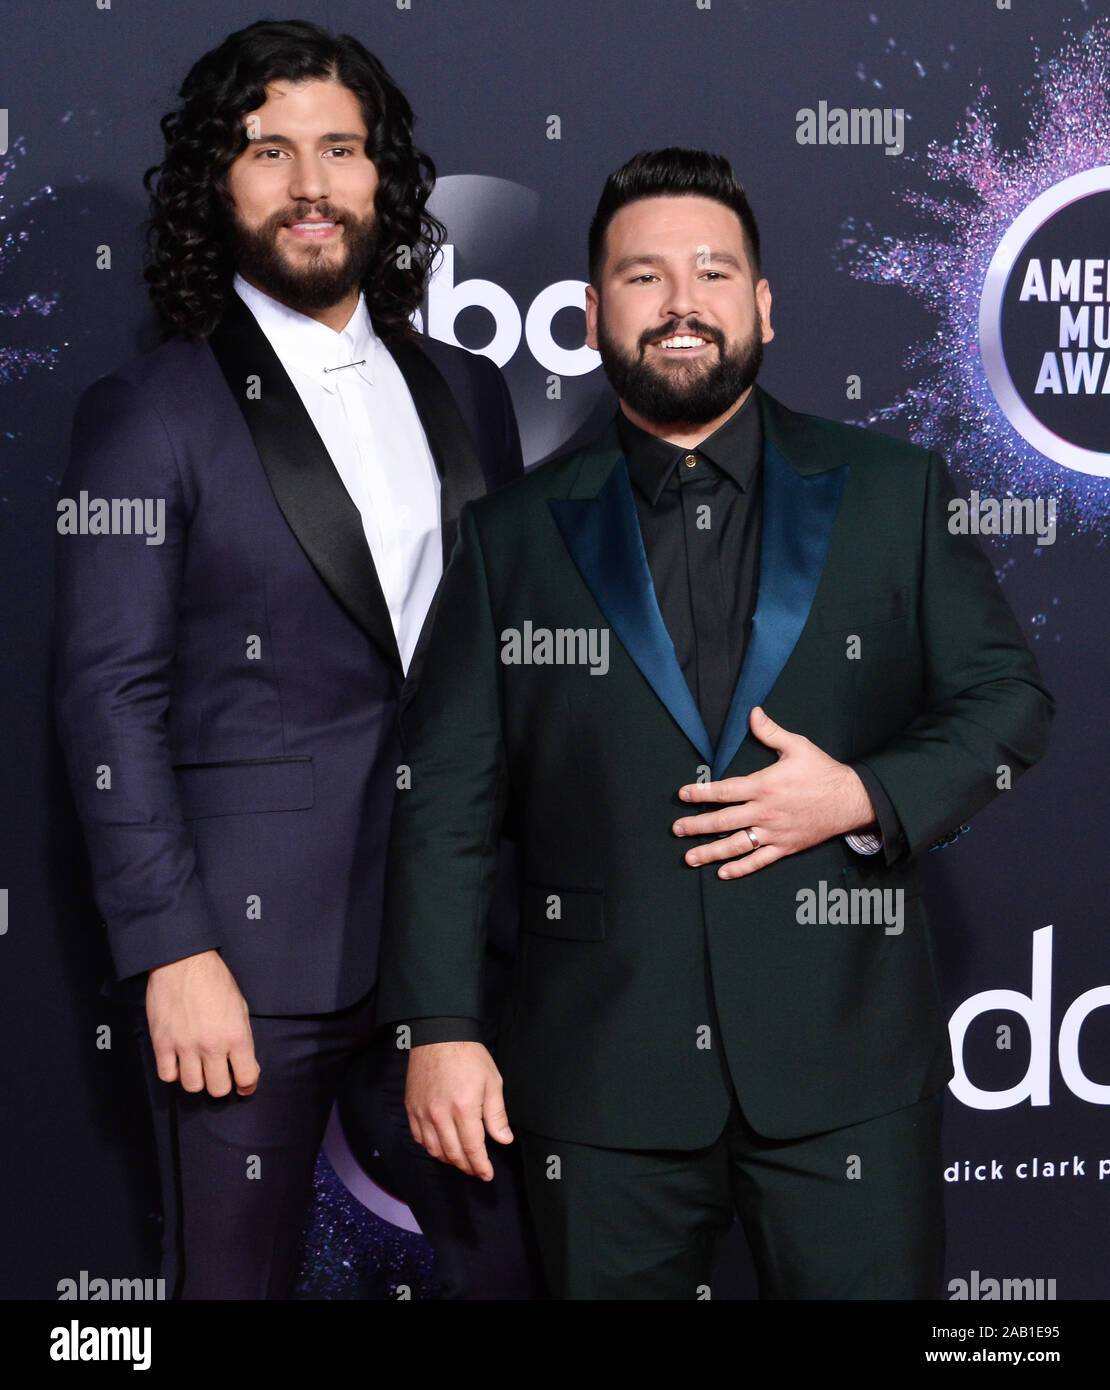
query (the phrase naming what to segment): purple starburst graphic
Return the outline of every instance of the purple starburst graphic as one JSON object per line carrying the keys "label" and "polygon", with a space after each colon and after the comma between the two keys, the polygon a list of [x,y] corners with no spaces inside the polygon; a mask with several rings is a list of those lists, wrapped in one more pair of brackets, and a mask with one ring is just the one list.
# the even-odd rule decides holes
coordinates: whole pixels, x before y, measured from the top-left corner
{"label": "purple starburst graphic", "polygon": [[[35,219],[29,216],[17,231],[10,226],[8,180],[15,171],[17,158],[27,157],[24,143],[21,137],[13,141],[8,154],[0,160],[0,278],[7,271],[31,238]],[[0,385],[20,379],[35,367],[54,368],[60,350],[52,347],[41,349],[18,348],[0,344]],[[56,305],[57,298],[31,292],[18,300],[0,299],[0,318],[16,319],[26,314],[49,315]],[[43,197],[54,198],[54,190],[46,185],[17,204],[18,208],[27,209]]]}
{"label": "purple starburst graphic", "polygon": [[1058,520],[1077,532],[1104,534],[1110,505],[1110,480],[1065,469],[1033,448],[1012,426],[994,398],[979,352],[979,307],[987,270],[1007,229],[1037,196],[1078,172],[1110,164],[1110,20],[1098,20],[1082,37],[1070,36],[1056,56],[1039,62],[1022,106],[1028,111],[1028,134],[1021,149],[1001,149],[989,86],[983,84],[951,143],[932,142],[922,156],[904,156],[904,163],[920,167],[937,190],[906,189],[897,196],[938,228],[936,234],[904,238],[879,235],[869,222],[860,229],[850,220],[837,250],[837,262],[855,278],[875,284],[898,284],[934,312],[938,324],[933,336],[912,346],[903,364],[916,378],[899,398],[869,414],[861,424],[903,418],[915,442],[944,453],[950,463],[986,493],[997,496],[1038,494],[1058,498]]}

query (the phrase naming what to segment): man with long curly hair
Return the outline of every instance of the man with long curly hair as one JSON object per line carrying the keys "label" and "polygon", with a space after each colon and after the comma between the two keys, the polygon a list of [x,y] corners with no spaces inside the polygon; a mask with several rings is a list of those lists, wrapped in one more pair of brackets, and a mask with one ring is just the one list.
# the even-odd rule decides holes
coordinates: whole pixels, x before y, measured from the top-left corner
{"label": "man with long curly hair", "polygon": [[[426,210],[435,168],[412,143],[412,109],[379,63],[359,42],[302,22],[261,22],[234,34],[195,63],[162,127],[166,156],[144,179],[152,200],[146,280],[167,340],[158,349],[96,381],[79,403],[65,496],[150,501],[158,533],[64,536],[58,549],[57,702],[62,738],[118,977],[135,1002],[159,1151],[165,1211],[164,1277],[181,1298],[289,1297],[317,1152],[344,1070],[371,1043],[384,855],[394,795],[405,778],[396,717],[403,681],[415,680],[419,638],[455,535],[460,505],[521,473],[520,445],[507,388],[488,360],[414,335],[410,324],[445,229]],[[527,1289],[512,1199],[476,1202],[418,1171],[409,1196],[440,1257],[448,1296],[521,1296]],[[388,1068],[390,1048],[379,1040],[370,1054]]]}

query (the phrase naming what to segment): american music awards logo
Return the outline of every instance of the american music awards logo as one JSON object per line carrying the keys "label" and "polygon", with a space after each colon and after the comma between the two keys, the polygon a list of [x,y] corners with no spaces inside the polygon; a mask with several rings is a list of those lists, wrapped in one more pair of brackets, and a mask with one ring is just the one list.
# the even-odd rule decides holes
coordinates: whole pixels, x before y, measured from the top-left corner
{"label": "american music awards logo", "polygon": [[903,362],[908,381],[896,397],[872,406],[856,423],[876,427],[903,420],[913,441],[938,452],[984,496],[1056,496],[1062,533],[1103,535],[1110,527],[1110,359],[1108,312],[1110,177],[1105,136],[1110,124],[1110,18],[1102,16],[1083,31],[1066,28],[1059,52],[1041,57],[1020,105],[1008,91],[998,100],[985,80],[950,138],[899,160],[896,197],[920,224],[911,234],[885,234],[869,217],[849,217],[834,254],[838,264],[854,278],[878,285],[898,285],[933,316],[933,330],[908,346]]}
{"label": "american music awards logo", "polygon": [[1081,171],[1046,190],[1021,213],[1006,232],[991,261],[984,284],[979,317],[981,358],[996,400],[1015,429],[1043,455],[1070,469],[1103,477],[1110,476],[1110,236],[1110,170],[1110,166]]}

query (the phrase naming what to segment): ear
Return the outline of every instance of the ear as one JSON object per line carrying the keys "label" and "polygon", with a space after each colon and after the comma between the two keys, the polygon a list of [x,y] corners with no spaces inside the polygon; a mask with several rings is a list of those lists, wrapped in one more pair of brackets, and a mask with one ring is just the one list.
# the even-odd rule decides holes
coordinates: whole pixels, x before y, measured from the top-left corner
{"label": "ear", "polygon": [[762,328],[762,342],[766,343],[772,340],[774,336],[774,330],[771,324],[770,315],[772,300],[769,284],[766,279],[761,279],[756,286],[755,297],[760,316]]}
{"label": "ear", "polygon": [[586,329],[585,342],[587,346],[594,350],[598,350],[597,325],[599,306],[599,299],[596,289],[591,285],[587,285],[585,292],[585,307]]}

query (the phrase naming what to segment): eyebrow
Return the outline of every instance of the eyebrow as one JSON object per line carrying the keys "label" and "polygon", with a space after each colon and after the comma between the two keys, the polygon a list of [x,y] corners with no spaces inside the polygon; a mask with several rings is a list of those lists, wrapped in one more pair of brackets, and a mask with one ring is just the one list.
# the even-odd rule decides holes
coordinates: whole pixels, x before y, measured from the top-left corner
{"label": "eyebrow", "polygon": [[[348,132],[332,132],[320,136],[317,144],[331,144],[357,142],[365,142],[369,136],[364,134]],[[276,145],[292,147],[294,143],[290,138],[280,134],[263,134],[252,139],[250,143]]]}
{"label": "eyebrow", "polygon": [[[662,255],[650,253],[638,253],[622,258],[613,268],[612,274],[620,274],[638,265],[647,265],[654,266],[667,264],[668,258]],[[690,258],[695,261],[704,259],[712,263],[724,264],[730,266],[738,271],[742,271],[743,267],[738,259],[730,253],[722,251],[709,251],[704,254],[699,251]]]}

